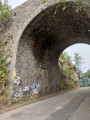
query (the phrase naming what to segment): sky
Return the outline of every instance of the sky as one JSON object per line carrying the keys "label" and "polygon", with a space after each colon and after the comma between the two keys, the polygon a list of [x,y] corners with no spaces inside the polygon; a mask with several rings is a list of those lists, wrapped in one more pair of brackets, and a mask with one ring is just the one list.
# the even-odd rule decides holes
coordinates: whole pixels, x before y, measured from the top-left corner
{"label": "sky", "polygon": [[[90,70],[90,45],[84,44],[77,44],[73,45],[66,49],[65,51],[69,53],[67,54],[72,57],[73,60],[74,53],[79,53],[82,58],[84,58],[84,66],[85,66],[83,70],[85,73],[89,68]],[[14,8],[19,5],[28,0],[8,0],[10,6],[11,4],[12,8]],[[4,1],[5,0],[3,0],[3,1]]]}
{"label": "sky", "polygon": [[82,65],[83,71],[84,72],[86,72],[89,68],[90,70],[90,45],[86,44],[76,44],[74,45],[73,45],[69,47],[66,49],[65,50],[65,51],[68,52],[69,57],[70,55],[73,61],[74,53],[79,53],[80,55],[83,59],[84,64]]}
{"label": "sky", "polygon": [[[8,0],[9,5],[13,6],[11,7],[14,8],[19,5],[28,0]],[[1,0],[3,1],[5,0]]]}

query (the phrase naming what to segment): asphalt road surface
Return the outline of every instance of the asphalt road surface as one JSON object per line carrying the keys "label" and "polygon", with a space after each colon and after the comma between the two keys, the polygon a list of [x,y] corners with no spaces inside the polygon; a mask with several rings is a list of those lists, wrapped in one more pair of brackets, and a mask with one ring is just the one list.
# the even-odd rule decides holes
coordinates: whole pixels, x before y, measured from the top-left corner
{"label": "asphalt road surface", "polygon": [[62,94],[58,95],[54,97],[48,98],[26,106],[11,111],[3,114],[0,114],[0,120],[90,120],[90,88],[81,88],[76,90],[75,90]]}

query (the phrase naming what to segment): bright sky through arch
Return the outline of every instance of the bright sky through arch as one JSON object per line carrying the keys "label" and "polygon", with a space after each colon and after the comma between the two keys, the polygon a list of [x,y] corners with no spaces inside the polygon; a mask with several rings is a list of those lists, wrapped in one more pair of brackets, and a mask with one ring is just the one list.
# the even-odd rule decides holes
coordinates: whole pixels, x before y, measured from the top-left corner
{"label": "bright sky through arch", "polygon": [[84,67],[85,65],[84,72],[86,72],[89,68],[90,70],[90,45],[86,44],[77,44],[73,45],[69,47],[66,49],[65,48],[66,53],[67,51],[70,57],[71,56],[73,60],[74,54],[75,53],[79,53],[82,58],[84,58],[84,64],[85,62]]}

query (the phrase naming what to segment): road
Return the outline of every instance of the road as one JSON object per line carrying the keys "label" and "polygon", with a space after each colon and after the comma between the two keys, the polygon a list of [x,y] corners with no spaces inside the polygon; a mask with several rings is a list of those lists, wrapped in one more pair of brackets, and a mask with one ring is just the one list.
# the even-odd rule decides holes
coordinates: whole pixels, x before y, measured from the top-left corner
{"label": "road", "polygon": [[62,94],[49,98],[39,101],[35,103],[30,104],[26,106],[24,106],[20,108],[13,110],[3,114],[0,114],[0,120],[90,120],[90,88],[82,88],[75,90]]}

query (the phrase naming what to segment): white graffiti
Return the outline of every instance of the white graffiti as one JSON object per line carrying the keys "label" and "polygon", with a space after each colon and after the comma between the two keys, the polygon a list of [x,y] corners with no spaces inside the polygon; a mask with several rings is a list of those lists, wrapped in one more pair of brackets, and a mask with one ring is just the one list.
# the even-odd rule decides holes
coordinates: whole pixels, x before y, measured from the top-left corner
{"label": "white graffiti", "polygon": [[16,92],[15,97],[19,98],[18,97],[22,96],[22,93],[17,93]]}
{"label": "white graffiti", "polygon": [[29,91],[29,89],[26,85],[25,88],[24,87],[23,91]]}
{"label": "white graffiti", "polygon": [[14,82],[15,83],[18,85],[20,84],[20,77],[16,76]]}
{"label": "white graffiti", "polygon": [[19,92],[22,93],[22,88],[21,89],[20,87]]}
{"label": "white graffiti", "polygon": [[15,97],[19,97],[20,95],[20,93],[16,93],[15,96]]}
{"label": "white graffiti", "polygon": [[33,89],[33,92],[34,94],[38,94],[38,90],[37,89]]}

